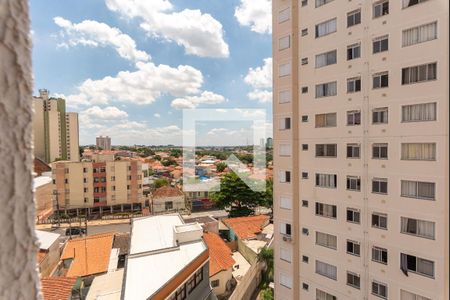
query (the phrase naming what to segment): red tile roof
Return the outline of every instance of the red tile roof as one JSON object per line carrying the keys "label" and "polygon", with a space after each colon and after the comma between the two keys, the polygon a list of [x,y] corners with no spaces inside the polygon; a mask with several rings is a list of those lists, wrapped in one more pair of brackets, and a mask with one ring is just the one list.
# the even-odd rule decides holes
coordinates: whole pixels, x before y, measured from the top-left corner
{"label": "red tile roof", "polygon": [[160,198],[173,197],[183,196],[184,194],[177,188],[169,186],[164,186],[155,190],[152,195],[154,199]]}
{"label": "red tile roof", "polygon": [[232,257],[232,253],[231,249],[227,246],[220,236],[215,233],[207,232],[203,235],[204,240],[208,246],[209,250],[210,259],[209,270],[209,275],[210,277],[222,271],[230,269],[235,263],[234,259]]}
{"label": "red tile roof", "polygon": [[77,280],[77,277],[45,277],[41,279],[42,291],[44,300],[69,300],[71,296],[71,292],[74,285]]}
{"label": "red tile roof", "polygon": [[237,236],[241,239],[245,239],[257,237],[255,236],[262,231],[264,225],[266,225],[269,219],[269,216],[263,215],[259,215],[257,216],[253,216],[243,217],[224,219],[223,221],[228,227],[232,229]]}

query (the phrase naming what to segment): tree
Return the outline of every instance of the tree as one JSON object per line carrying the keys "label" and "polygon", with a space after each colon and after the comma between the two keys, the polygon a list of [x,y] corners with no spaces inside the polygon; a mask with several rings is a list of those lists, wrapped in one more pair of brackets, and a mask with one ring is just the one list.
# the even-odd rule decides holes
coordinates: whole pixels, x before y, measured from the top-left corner
{"label": "tree", "polygon": [[155,155],[152,157],[156,160],[161,161],[162,157],[161,159],[161,156],[157,155]]}
{"label": "tree", "polygon": [[221,177],[220,191],[212,193],[211,197],[218,207],[222,209],[229,208],[230,210],[230,216],[234,217],[237,216],[246,216],[251,214],[254,212],[254,208],[262,203],[265,203],[266,196],[266,192],[256,192],[252,190],[233,172],[231,172]]}
{"label": "tree", "polygon": [[168,186],[169,184],[169,180],[166,178],[159,178],[155,180],[154,183],[156,189],[164,186]]}
{"label": "tree", "polygon": [[216,168],[217,172],[222,172],[226,169],[227,165],[227,164],[223,162],[220,162],[216,164]]}
{"label": "tree", "polygon": [[267,284],[268,284],[273,281],[274,277],[274,256],[273,249],[265,247],[263,247],[258,254],[258,260],[259,262],[263,262],[265,266],[264,268],[263,275],[263,281]]}
{"label": "tree", "polygon": [[171,165],[176,166],[178,165],[176,161],[175,160],[168,158],[170,159],[165,159],[162,161],[161,162],[163,166],[169,166]]}
{"label": "tree", "polygon": [[170,152],[170,156],[172,156],[176,158],[180,157],[182,154],[182,150],[178,149],[172,149]]}
{"label": "tree", "polygon": [[267,287],[266,287],[262,289],[260,293],[260,299],[263,300],[273,300],[274,298],[273,292],[271,288]]}

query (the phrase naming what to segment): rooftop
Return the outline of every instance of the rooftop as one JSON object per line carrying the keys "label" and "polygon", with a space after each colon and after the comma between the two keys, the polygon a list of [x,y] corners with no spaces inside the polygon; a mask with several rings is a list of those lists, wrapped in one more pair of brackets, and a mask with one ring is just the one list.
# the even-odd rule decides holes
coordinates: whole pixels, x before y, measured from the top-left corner
{"label": "rooftop", "polygon": [[210,258],[209,273],[210,277],[222,271],[232,268],[236,261],[232,257],[232,253],[231,249],[227,246],[220,236],[215,233],[206,232],[203,237],[207,245],[208,245]]}
{"label": "rooftop", "polygon": [[95,277],[90,287],[87,295],[86,300],[120,300],[124,269],[119,270]]}
{"label": "rooftop", "polygon": [[184,217],[184,221],[187,223],[196,223],[205,224],[214,222],[218,222],[217,220],[210,216],[197,216],[199,217],[185,218]]}
{"label": "rooftop", "polygon": [[184,194],[177,188],[169,186],[164,186],[155,190],[152,195],[154,199],[160,198],[173,197],[184,196]]}
{"label": "rooftop", "polygon": [[244,257],[240,252],[237,251],[232,254],[232,258],[234,259],[235,263],[233,267],[233,271],[232,272],[233,276],[238,282],[238,284],[247,273],[251,266],[250,264]]}
{"label": "rooftop", "polygon": [[244,239],[255,238],[257,234],[262,232],[264,226],[268,224],[269,216],[263,215],[259,215],[257,216],[253,216],[243,217],[224,219],[223,222],[234,231],[234,232],[240,239]]}
{"label": "rooftop", "polygon": [[78,279],[75,277],[45,277],[41,279],[42,291],[44,300],[53,300],[70,299],[71,293],[72,293],[72,289]]}
{"label": "rooftop", "polygon": [[39,230],[35,230],[35,231],[38,241],[39,248],[43,250],[47,250],[52,246],[55,241],[57,241],[60,236],[60,234],[50,232],[46,231]]}
{"label": "rooftop", "polygon": [[108,269],[114,236],[113,232],[112,233],[101,234],[78,238],[73,239],[68,241],[61,256],[61,260],[69,259],[73,259],[65,276],[86,276],[106,272]]}
{"label": "rooftop", "polygon": [[[201,227],[197,224],[193,224],[185,225],[180,215],[166,215],[145,217],[133,219],[131,234],[131,239],[130,254],[127,259],[125,275],[124,296],[124,300],[131,299],[135,300],[143,299],[147,299],[164,286],[175,276],[182,270],[207,250],[207,248],[201,237]],[[158,276],[152,276],[150,281],[147,274],[158,274]],[[184,242],[177,243],[177,239]],[[181,240],[178,234],[183,235]]]}

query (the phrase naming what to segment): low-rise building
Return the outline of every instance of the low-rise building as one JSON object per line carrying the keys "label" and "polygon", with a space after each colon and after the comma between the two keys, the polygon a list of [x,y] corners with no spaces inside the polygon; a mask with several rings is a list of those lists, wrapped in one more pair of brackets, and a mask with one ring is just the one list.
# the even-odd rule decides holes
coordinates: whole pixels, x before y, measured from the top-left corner
{"label": "low-rise building", "polygon": [[205,232],[212,232],[218,234],[219,234],[219,221],[214,218],[210,216],[201,216],[197,217],[188,218],[190,217],[184,217],[184,221],[187,223],[196,223],[200,224]]}
{"label": "low-rise building", "polygon": [[116,271],[106,273],[106,274],[95,277],[91,284],[87,295],[86,300],[121,300],[121,292],[124,272],[124,268]]}
{"label": "low-rise building", "polygon": [[57,266],[60,259],[60,245],[59,241],[60,235],[56,233],[39,230],[35,230],[36,235],[38,240],[39,247],[39,251],[37,255],[38,264],[39,272],[42,277],[46,277],[51,275],[53,271]]}
{"label": "low-rise building", "polygon": [[43,300],[63,300],[80,299],[80,292],[79,294],[80,281],[75,277],[41,277],[41,289],[43,297]]}
{"label": "low-rise building", "polygon": [[38,221],[46,218],[53,213],[53,194],[52,196],[53,191],[52,178],[48,176],[40,176],[33,178],[33,182],[34,196],[36,207],[36,218]]}
{"label": "low-rise building", "polygon": [[132,220],[130,251],[126,263],[122,296],[122,300],[161,299],[181,299],[194,300],[215,299],[209,283],[209,258],[208,249],[203,239],[203,228],[198,224],[185,224],[179,214],[137,218]]}
{"label": "low-rise building", "polygon": [[152,212],[157,213],[172,212],[176,212],[185,210],[186,206],[184,194],[178,188],[170,186],[164,186],[155,190],[152,194],[151,198],[152,202],[151,207]]}
{"label": "low-rise building", "polygon": [[141,209],[144,200],[143,193],[143,175],[141,162],[137,160],[115,160],[114,154],[93,153],[90,161],[76,162],[61,161],[53,164],[53,188],[57,193],[58,197],[55,201],[60,210],[70,214],[75,214],[110,213]]}

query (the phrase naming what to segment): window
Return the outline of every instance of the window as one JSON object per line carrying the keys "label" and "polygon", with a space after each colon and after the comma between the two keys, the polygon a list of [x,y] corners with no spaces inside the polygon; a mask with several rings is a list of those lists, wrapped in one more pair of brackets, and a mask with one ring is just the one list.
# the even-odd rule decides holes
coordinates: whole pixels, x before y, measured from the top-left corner
{"label": "window", "polygon": [[316,300],[337,300],[337,297],[319,289],[316,289]]}
{"label": "window", "polygon": [[308,172],[302,172],[302,179],[308,179]]}
{"label": "window", "polygon": [[347,144],[347,158],[360,158],[360,145],[358,144]]}
{"label": "window", "polygon": [[316,148],[315,151],[316,157],[336,157],[337,155],[337,144],[316,144]]}
{"label": "window", "polygon": [[315,64],[316,68],[319,68],[334,64],[338,63],[337,62],[337,50],[333,50],[328,52],[317,55],[316,56]]}
{"label": "window", "polygon": [[172,210],[173,208],[173,202],[171,201],[166,201],[165,204],[165,210]]}
{"label": "window", "polygon": [[387,0],[384,0],[374,3],[373,8],[373,17],[376,18],[389,14],[389,1]]}
{"label": "window", "polygon": [[384,108],[375,108],[372,112],[372,123],[375,124],[387,124],[388,122],[388,108],[386,107],[382,107]]}
{"label": "window", "polygon": [[307,5],[308,4],[308,0],[303,0],[301,1],[302,7],[303,7]]}
{"label": "window", "polygon": [[302,58],[301,61],[301,65],[307,65],[308,63],[308,58]]}
{"label": "window", "polygon": [[304,255],[302,257],[302,262],[307,263],[309,263],[309,257]]}
{"label": "window", "polygon": [[389,86],[389,77],[388,72],[381,72],[383,73],[378,73],[374,75],[373,76],[373,89],[381,88],[385,88]]}
{"label": "window", "polygon": [[291,174],[290,171],[280,171],[279,174],[280,179],[279,177],[280,184],[281,183],[290,183],[291,178]]}
{"label": "window", "polygon": [[405,217],[401,217],[401,233],[413,235],[424,238],[430,239],[434,239],[435,237],[435,222],[428,221],[409,218]]}
{"label": "window", "polygon": [[314,97],[319,98],[324,97],[335,96],[337,93],[337,82],[335,81],[333,82],[325,83],[316,85],[316,96]]}
{"label": "window", "polygon": [[302,90],[302,94],[304,94],[308,93],[308,87],[302,87],[301,92]]}
{"label": "window", "polygon": [[435,121],[437,112],[437,103],[424,103],[422,104],[418,104],[408,105],[402,106],[402,122],[412,122],[431,121]]}
{"label": "window", "polygon": [[186,292],[187,284],[184,284],[176,290],[168,299],[171,300],[182,300],[186,299]]}
{"label": "window", "polygon": [[372,284],[372,294],[381,298],[386,299],[387,299],[388,296],[387,291],[388,288],[386,284],[375,281],[373,281]]}
{"label": "window", "polygon": [[405,180],[401,180],[401,196],[404,197],[421,199],[428,200],[435,200],[435,183],[429,182],[411,181]]}
{"label": "window", "polygon": [[409,160],[430,161],[436,161],[436,143],[401,143],[401,160]]}
{"label": "window", "polygon": [[372,193],[385,194],[389,193],[388,192],[388,183],[387,179],[383,178],[374,178],[372,181]]}
{"label": "window", "polygon": [[337,238],[336,236],[320,232],[316,232],[316,244],[325,247],[330,248],[336,250],[337,248]]}
{"label": "window", "polygon": [[306,28],[304,29],[302,29],[301,32],[301,36],[305,36],[308,35],[308,29]]}
{"label": "window", "polygon": [[83,178],[83,183],[87,183],[87,178]]}
{"label": "window", "polygon": [[85,188],[83,189],[85,194],[86,193],[88,192],[88,188]]}
{"label": "window", "polygon": [[211,282],[211,286],[212,288],[219,287],[220,285],[220,280],[218,279],[216,280],[212,280]]}
{"label": "window", "polygon": [[403,30],[402,37],[402,43],[403,47],[405,47],[437,39],[437,21],[432,23],[426,24],[419,26]]}
{"label": "window", "polygon": [[373,54],[379,53],[381,52],[388,51],[389,46],[389,42],[388,35],[384,35],[386,36],[379,37],[373,40]]}
{"label": "window", "polygon": [[429,0],[403,0],[403,8],[407,8],[421,3]]}
{"label": "window", "polygon": [[302,118],[302,122],[308,122],[308,116],[307,115],[303,115]]}
{"label": "window", "polygon": [[336,188],[337,186],[337,175],[333,174],[316,174],[316,186],[320,187],[331,188]]}
{"label": "window", "polygon": [[348,111],[347,114],[347,124],[348,126],[361,125],[361,112],[359,111]]}
{"label": "window", "polygon": [[303,151],[307,151],[309,147],[308,144],[302,144],[302,149]]}
{"label": "window", "polygon": [[402,85],[412,84],[417,83],[429,81],[437,79],[437,63],[428,63],[430,64],[425,64],[417,66],[407,67],[402,69]]}
{"label": "window", "polygon": [[83,173],[87,173],[88,169],[87,168],[83,168]]}
{"label": "window", "polygon": [[291,262],[292,260],[292,251],[290,249],[280,248],[280,259],[285,260],[283,261]]}
{"label": "window", "polygon": [[346,246],[346,250],[348,254],[354,255],[356,256],[360,256],[360,243],[355,241],[349,240],[347,240]]}
{"label": "window", "polygon": [[286,130],[291,129],[291,118],[281,118],[279,122],[280,130]]}
{"label": "window", "polygon": [[316,128],[329,127],[335,127],[338,125],[336,124],[337,114],[335,113],[327,113],[325,114],[319,114],[315,115],[315,126]]}
{"label": "window", "polygon": [[111,181],[115,181],[115,176],[111,176]]}
{"label": "window", "polygon": [[282,77],[287,76],[291,74],[291,63],[289,62],[290,63],[280,64],[279,67],[279,77]]}
{"label": "window", "polygon": [[309,205],[309,204],[308,200],[302,200],[302,207],[308,207]]}
{"label": "window", "polygon": [[315,209],[315,214],[319,216],[331,218],[336,219],[337,217],[337,207],[336,205],[332,205],[316,202]]}
{"label": "window", "polygon": [[373,246],[372,249],[372,260],[379,263],[386,264],[388,263],[388,253],[387,249],[379,247]]}
{"label": "window", "polygon": [[332,19],[316,25],[315,28],[315,37],[317,38],[336,32],[337,28],[337,19],[335,18],[333,19]]}
{"label": "window", "polygon": [[284,235],[291,236],[291,224],[287,223],[283,223],[281,224],[280,225],[280,233]]}
{"label": "window", "polygon": [[418,295],[408,291],[402,290],[400,292],[400,300],[430,300],[432,299],[422,296]]}
{"label": "window", "polygon": [[70,182],[68,181],[70,180],[66,179],[64,180],[65,184],[68,184]]}
{"label": "window", "polygon": [[372,144],[372,158],[375,159],[387,159],[388,157],[388,144],[386,143]]}
{"label": "window", "polygon": [[351,93],[360,92],[361,90],[361,78],[359,77],[355,77],[353,78],[347,79],[347,93]]}
{"label": "window", "polygon": [[347,14],[347,27],[350,27],[361,23],[361,10],[359,9],[354,11],[353,11]]}
{"label": "window", "polygon": [[356,224],[360,224],[360,210],[352,208],[347,208],[347,212],[346,217],[347,222],[356,223]]}
{"label": "window", "polygon": [[434,278],[434,262],[429,260],[410,255],[405,254],[401,253],[401,270],[407,275],[409,270],[409,272],[411,272],[428,277],[430,277]]}
{"label": "window", "polygon": [[309,290],[309,285],[305,283],[303,283],[302,286],[303,289],[307,291]]}
{"label": "window", "polygon": [[333,1],[334,0],[315,0],[315,4],[316,8],[326,4]]}
{"label": "window", "polygon": [[281,285],[289,289],[293,288],[292,287],[292,278],[286,274],[280,273],[280,285]]}
{"label": "window", "polygon": [[337,280],[337,267],[327,263],[316,260],[316,273],[323,276],[327,277],[334,280]]}
{"label": "window", "polygon": [[284,90],[279,92],[279,102],[280,104],[287,103],[291,102],[292,95],[290,90]]}
{"label": "window", "polygon": [[280,11],[279,10],[278,19],[278,23],[282,23],[288,21],[290,18],[290,8],[287,8]]}
{"label": "window", "polygon": [[372,227],[380,229],[387,229],[387,214],[379,213],[373,213],[372,216]]}
{"label": "window", "polygon": [[361,182],[360,177],[351,176],[347,176],[347,190],[352,191],[360,191],[361,189]]}
{"label": "window", "polygon": [[355,288],[360,289],[360,276],[352,272],[347,271],[347,285],[348,285]]}
{"label": "window", "polygon": [[347,60],[351,60],[353,59],[360,58],[361,54],[361,46],[358,42],[358,44],[354,44],[347,47]]}
{"label": "window", "polygon": [[284,209],[288,209],[288,210],[292,209],[292,201],[291,197],[283,196],[281,196],[280,199],[280,207]]}
{"label": "window", "polygon": [[284,37],[283,37],[279,39],[279,50],[282,50],[290,48],[290,37],[289,35]]}

